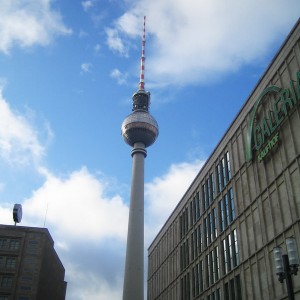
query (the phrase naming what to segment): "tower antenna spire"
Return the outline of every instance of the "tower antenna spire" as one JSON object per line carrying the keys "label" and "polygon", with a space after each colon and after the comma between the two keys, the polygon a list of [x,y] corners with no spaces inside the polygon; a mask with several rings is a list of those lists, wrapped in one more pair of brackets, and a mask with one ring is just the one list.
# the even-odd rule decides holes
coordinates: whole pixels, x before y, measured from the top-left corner
{"label": "tower antenna spire", "polygon": [[145,30],[146,16],[144,16],[143,28],[142,39],[142,52],[141,56],[140,71],[140,79],[138,87],[140,91],[141,90],[144,91],[144,87],[145,83],[144,81],[145,63],[145,51],[146,35]]}

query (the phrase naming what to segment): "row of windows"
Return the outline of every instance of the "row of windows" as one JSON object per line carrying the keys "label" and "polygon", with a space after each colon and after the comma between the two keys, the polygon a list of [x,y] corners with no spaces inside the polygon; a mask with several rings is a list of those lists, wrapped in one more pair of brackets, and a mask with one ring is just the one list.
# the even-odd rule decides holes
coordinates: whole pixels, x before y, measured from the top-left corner
{"label": "row of windows", "polygon": [[[192,299],[197,298],[203,291],[203,263],[202,261],[194,267],[192,271],[192,287],[190,284],[190,274],[188,273],[182,277],[180,286],[181,300],[186,300],[190,299],[191,295],[190,288],[192,288]],[[237,275],[228,282],[225,283],[223,287],[223,300],[242,300],[241,283],[240,279],[240,275]],[[206,300],[221,300],[221,288],[218,288],[209,295],[207,296]]]}
{"label": "row of windows", "polygon": [[[232,188],[230,188],[227,194],[219,202],[219,213],[218,215],[215,207],[208,213],[206,218],[204,218],[203,223],[203,233],[202,230],[202,224],[199,224],[191,234],[190,238],[191,258],[192,261],[198,257],[206,247],[207,247],[217,238],[218,234],[218,223],[220,232],[224,231],[235,218],[235,214],[234,199]],[[219,219],[217,216],[219,215]],[[188,263],[183,265],[189,264]]]}
{"label": "row of windows", "polygon": [[[214,173],[210,173],[202,185],[201,191],[197,192],[192,199],[189,206],[189,213],[187,208],[185,208],[180,216],[179,223],[180,221],[180,237],[183,238],[187,233],[189,228],[198,221],[203,212],[206,211],[213,202],[215,197],[215,188]],[[232,176],[230,166],[229,154],[227,151],[220,161],[216,168],[218,193],[222,191],[231,179]]]}
{"label": "row of windows", "polygon": [[[215,247],[211,252],[206,255],[205,260],[205,270],[203,260],[201,260],[193,267],[192,272],[192,294],[194,298],[199,295],[203,292],[204,288],[208,288],[220,278],[220,269],[219,248]],[[204,285],[205,282],[205,287]]]}
{"label": "row of windows", "polygon": [[[205,279],[206,287],[209,287],[217,281],[220,277],[220,262],[222,265],[222,274],[225,275],[235,267],[239,264],[239,256],[237,232],[235,228],[234,230],[227,235],[221,242],[221,257],[219,251],[219,246],[214,247],[205,257],[205,270],[203,267],[203,261],[201,260],[193,269],[192,276],[193,274],[193,294],[197,295],[199,293],[203,291],[203,278],[207,278]],[[200,254],[201,244],[201,225],[199,225],[191,236],[191,256],[192,260],[196,258],[196,253]],[[189,264],[189,239],[186,239],[184,243],[180,246],[180,266],[182,272]],[[204,270],[205,272],[205,277],[204,276]]]}
{"label": "row of windows", "polygon": [[0,249],[7,250],[19,250],[20,246],[20,239],[14,239],[4,238],[0,238]]}
{"label": "row of windows", "polygon": [[[217,218],[217,212],[215,207],[212,208],[211,212],[208,213],[203,222],[204,226],[205,248],[213,241],[217,238],[218,234],[218,225],[220,232],[223,232],[235,218],[235,210],[234,197],[232,188],[230,188],[223,198],[219,202],[219,213]],[[191,235],[192,260],[198,255],[200,254],[203,249],[203,241],[202,237],[201,224],[199,224]],[[180,224],[181,228],[180,233],[181,231],[182,236],[187,234],[188,230],[187,221],[188,223],[188,211],[186,208],[183,213],[180,217]]]}

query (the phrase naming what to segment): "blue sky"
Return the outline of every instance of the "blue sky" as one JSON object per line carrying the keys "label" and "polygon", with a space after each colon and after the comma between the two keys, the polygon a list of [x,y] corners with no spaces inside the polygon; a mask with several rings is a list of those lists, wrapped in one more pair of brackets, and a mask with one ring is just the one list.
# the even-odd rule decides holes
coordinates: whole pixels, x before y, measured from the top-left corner
{"label": "blue sky", "polygon": [[160,134],[155,144],[148,149],[145,179],[145,247],[147,247],[183,194],[234,118],[284,40],[299,17],[300,2],[296,0],[229,1],[205,0],[150,0],[103,1],[99,0],[70,1],[0,0],[0,219],[2,224],[12,224],[13,203],[22,203],[24,212],[22,226],[47,226],[55,241],[55,247],[66,269],[67,300],[98,299],[120,299],[122,293],[131,170],[130,147],[123,142],[120,132],[121,123],[131,111],[131,97],[138,87],[143,15],[147,15],[146,30],[146,87],[151,93],[151,112],[159,122]]}

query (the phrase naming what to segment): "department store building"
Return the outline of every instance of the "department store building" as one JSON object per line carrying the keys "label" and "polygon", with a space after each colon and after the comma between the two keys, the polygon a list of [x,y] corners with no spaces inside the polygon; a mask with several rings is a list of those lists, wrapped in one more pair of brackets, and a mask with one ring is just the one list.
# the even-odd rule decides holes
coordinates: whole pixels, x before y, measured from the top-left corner
{"label": "department store building", "polygon": [[[197,299],[201,300],[236,299],[268,299],[272,300],[287,299],[287,290],[285,282],[280,283],[276,274],[273,251],[274,247],[281,246],[286,253],[286,238],[295,237],[298,251],[300,251],[300,89],[300,24],[299,19],[291,32],[226,132],[148,249],[148,300],[184,300]],[[300,299],[300,275],[292,275],[295,299]]]}

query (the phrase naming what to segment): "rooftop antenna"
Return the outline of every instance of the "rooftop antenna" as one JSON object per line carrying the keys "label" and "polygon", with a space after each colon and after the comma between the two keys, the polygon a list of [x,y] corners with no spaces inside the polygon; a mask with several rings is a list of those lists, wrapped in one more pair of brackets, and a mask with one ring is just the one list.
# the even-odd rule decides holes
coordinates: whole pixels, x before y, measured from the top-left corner
{"label": "rooftop antenna", "polygon": [[22,218],[22,205],[20,204],[15,204],[13,210],[13,219],[15,223],[15,227],[16,225],[16,223],[20,223]]}
{"label": "rooftop antenna", "polygon": [[142,39],[142,53],[141,57],[140,72],[140,77],[139,86],[138,84],[139,91],[144,91],[144,87],[145,83],[144,80],[145,62],[145,45],[146,41],[145,34],[145,30],[146,16],[144,16],[143,30]]}

